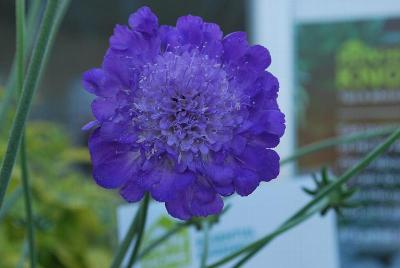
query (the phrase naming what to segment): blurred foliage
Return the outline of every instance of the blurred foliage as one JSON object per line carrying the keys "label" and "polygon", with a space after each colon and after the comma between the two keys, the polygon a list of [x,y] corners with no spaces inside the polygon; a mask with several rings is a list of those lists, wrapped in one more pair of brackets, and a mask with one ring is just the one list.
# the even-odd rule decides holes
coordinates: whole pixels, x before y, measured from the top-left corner
{"label": "blurred foliage", "polygon": [[[60,127],[52,123],[40,122],[31,122],[27,129],[27,147],[33,199],[34,217],[36,232],[36,238],[39,267],[80,267],[106,267],[110,262],[112,255],[112,249],[115,243],[115,207],[119,200],[95,185],[84,171],[83,167],[89,165],[89,157],[87,149],[73,147],[65,131]],[[21,260],[25,235],[25,214],[22,195],[18,201],[1,221],[0,228],[0,268],[16,267]],[[20,186],[20,170],[17,162],[13,175],[8,195]],[[0,158],[4,153],[6,145],[6,140],[3,136],[0,140]]]}

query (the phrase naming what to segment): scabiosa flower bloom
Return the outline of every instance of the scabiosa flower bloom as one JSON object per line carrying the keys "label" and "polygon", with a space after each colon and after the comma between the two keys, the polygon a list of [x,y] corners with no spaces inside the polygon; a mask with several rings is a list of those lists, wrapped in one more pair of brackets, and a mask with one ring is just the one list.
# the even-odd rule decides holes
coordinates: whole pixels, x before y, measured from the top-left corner
{"label": "scabiosa flower bloom", "polygon": [[110,39],[110,44],[101,67],[87,71],[82,78],[86,90],[97,96],[91,106],[96,119],[84,128],[95,128],[90,138],[89,143],[95,181],[104,188],[118,189],[123,198],[130,202],[138,202],[148,191],[156,201],[164,202],[169,213],[174,217],[185,220],[195,216],[205,216],[221,212],[223,205],[222,197],[237,193],[243,197],[252,193],[261,182],[276,178],[279,172],[279,155],[271,149],[277,146],[285,130],[284,117],[277,104],[278,80],[266,70],[271,61],[268,50],[260,45],[249,46],[245,32],[231,33],[225,37],[217,24],[205,22],[199,17],[189,15],[179,18],[175,27],[158,25],[158,19],[148,7],[143,7],[129,17],[129,26],[117,25]]}

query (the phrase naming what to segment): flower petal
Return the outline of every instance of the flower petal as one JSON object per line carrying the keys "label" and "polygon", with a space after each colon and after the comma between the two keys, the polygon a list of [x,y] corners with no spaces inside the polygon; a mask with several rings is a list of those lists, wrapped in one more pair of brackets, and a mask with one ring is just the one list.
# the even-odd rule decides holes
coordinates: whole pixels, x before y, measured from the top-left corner
{"label": "flower petal", "polygon": [[85,72],[83,75],[82,83],[83,81],[83,87],[89,92],[98,96],[107,97],[113,96],[119,89],[120,85],[117,80],[108,74],[103,70],[98,68],[94,68]]}
{"label": "flower petal", "polygon": [[208,186],[203,185],[197,181],[189,188],[185,192],[180,194],[176,199],[166,202],[166,207],[168,212],[173,216],[183,220],[187,220],[193,217],[203,217],[218,214],[222,211],[223,207],[223,201],[221,197]]}
{"label": "flower petal", "polygon": [[153,13],[149,7],[145,6],[139,9],[129,17],[129,24],[131,28],[137,31],[149,34],[153,34],[157,32],[158,26],[158,20],[157,16]]}
{"label": "flower petal", "polygon": [[243,168],[248,169],[258,174],[259,178],[263,180],[268,181],[277,177],[279,173],[279,155],[275,151],[258,146],[248,145],[244,151],[242,155],[237,157]]}
{"label": "flower petal", "polygon": [[197,16],[187,15],[189,16],[185,16],[178,18],[177,22],[176,27],[181,36],[182,40],[181,39],[182,44],[191,44],[196,46],[200,46],[202,41],[203,41],[203,19]]}
{"label": "flower petal", "polygon": [[125,184],[120,190],[120,194],[126,201],[131,202],[136,202],[140,201],[143,197],[145,193],[145,191],[143,187],[136,182],[132,180],[127,181]]}
{"label": "flower petal", "polygon": [[252,171],[245,169],[241,169],[239,173],[235,178],[234,181],[235,189],[238,194],[242,196],[246,196],[252,193],[258,186],[260,182],[260,180],[258,174]]}
{"label": "flower petal", "polygon": [[185,201],[187,200],[183,200],[183,196],[182,198],[177,198],[173,200],[169,201],[165,203],[166,208],[169,214],[174,217],[183,220],[189,220],[193,216],[190,211],[188,207],[188,205]]}
{"label": "flower petal", "polygon": [[163,202],[168,201],[174,199],[179,192],[183,191],[193,183],[196,178],[194,174],[190,172],[179,173],[174,171],[167,168],[157,168],[145,176],[143,180],[153,183],[149,189],[153,198],[158,201]]}
{"label": "flower petal", "polygon": [[124,51],[128,49],[130,45],[132,37],[132,33],[130,29],[126,26],[120,25],[116,25],[114,29],[114,32],[109,41],[110,43],[110,47],[114,49]]}
{"label": "flower petal", "polygon": [[248,47],[247,36],[248,35],[244,32],[233,32],[224,37],[223,41],[222,41],[224,49],[224,60],[228,62],[236,61],[245,54],[246,51]]}
{"label": "flower petal", "polygon": [[101,137],[99,129],[96,129],[91,136],[89,140],[89,147],[93,168],[93,177],[98,184],[105,188],[117,188],[121,186],[139,170],[141,163],[140,153],[133,151],[128,147],[116,142],[107,142]]}
{"label": "flower petal", "polygon": [[102,121],[104,121],[109,119],[114,115],[118,104],[114,102],[114,101],[110,99],[100,98],[96,98],[92,103],[92,111],[97,120]]}

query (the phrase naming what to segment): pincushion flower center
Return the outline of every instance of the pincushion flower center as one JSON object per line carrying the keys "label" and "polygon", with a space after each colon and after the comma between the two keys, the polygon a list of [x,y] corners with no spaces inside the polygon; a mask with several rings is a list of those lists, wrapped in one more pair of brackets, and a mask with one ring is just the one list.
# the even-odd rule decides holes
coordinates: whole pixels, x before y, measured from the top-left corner
{"label": "pincushion flower center", "polygon": [[238,101],[235,92],[228,92],[228,82],[226,73],[216,61],[195,51],[179,54],[167,52],[157,57],[155,62],[147,64],[142,71],[139,81],[139,86],[133,107],[135,115],[134,124],[140,131],[139,141],[153,144],[153,152],[161,148],[157,148],[159,141],[163,141],[171,149],[178,154],[185,152],[190,152],[195,156],[207,154],[212,147],[216,149],[221,147],[221,143],[229,139],[231,130],[234,126],[233,120],[234,115],[233,111],[237,111]]}

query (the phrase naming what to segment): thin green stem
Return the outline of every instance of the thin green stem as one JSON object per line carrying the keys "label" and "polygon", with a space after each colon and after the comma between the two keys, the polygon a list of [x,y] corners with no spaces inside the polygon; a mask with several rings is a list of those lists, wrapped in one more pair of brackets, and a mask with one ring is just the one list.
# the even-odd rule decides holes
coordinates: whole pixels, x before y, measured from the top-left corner
{"label": "thin green stem", "polygon": [[22,187],[17,187],[13,192],[8,195],[10,196],[6,199],[2,208],[0,208],[0,223],[20,197],[23,195],[23,191]]}
{"label": "thin green stem", "polygon": [[314,198],[299,210],[282,225],[277,231],[262,238],[229,255],[211,265],[207,268],[214,268],[228,262],[246,252],[253,250],[259,250],[267,244],[271,238],[272,234],[274,237],[286,231],[294,226],[294,223],[298,224],[304,221],[306,215],[311,211],[319,210],[319,207],[326,196],[336,189],[338,187],[360,172],[370,164],[374,160],[378,157],[400,138],[400,127],[394,132],[388,138],[363,158],[358,164],[348,170],[336,180],[322,189]]}
{"label": "thin green stem", "polygon": [[209,243],[209,222],[206,218],[203,222],[203,231],[204,235],[203,244],[203,250],[200,263],[200,268],[206,268],[207,266],[208,253]]}
{"label": "thin green stem", "polygon": [[294,227],[300,224],[311,217],[312,216],[321,211],[321,209],[325,207],[326,206],[326,202],[322,202],[319,206],[315,207],[314,208],[314,209],[295,218],[290,221],[286,221],[277,229],[273,232],[267,236],[257,245],[253,247],[251,251],[236,263],[233,267],[233,268],[237,268],[242,266],[243,265],[254,256],[265,246],[281,234]]}
{"label": "thin green stem", "polygon": [[145,226],[146,222],[148,208],[149,202],[149,194],[146,194],[143,201],[140,213],[140,219],[137,234],[137,238],[135,243],[134,248],[127,265],[128,268],[133,267],[137,259],[141,244],[144,233]]}
{"label": "thin green stem", "polygon": [[281,160],[279,164],[284,165],[290,162],[298,159],[306,155],[314,153],[337,145],[355,142],[361,140],[369,139],[382,136],[387,135],[391,133],[397,129],[397,127],[388,127],[380,129],[365,132],[361,132],[349,135],[341,136],[322,140],[305,146],[300,148],[292,155],[288,157]]}
{"label": "thin green stem", "polygon": [[29,251],[30,263],[32,268],[36,267],[36,260],[35,239],[35,230],[33,217],[32,206],[32,197],[30,188],[29,177],[28,166],[27,162],[26,153],[25,136],[22,137],[20,152],[21,175],[23,187],[26,215],[27,227],[28,241]]}
{"label": "thin green stem", "polygon": [[25,68],[25,63],[24,59],[25,55],[25,0],[16,0],[16,12],[15,10],[16,16],[16,56],[15,54],[16,62],[16,87],[19,94],[22,92]]}
{"label": "thin green stem", "polygon": [[188,221],[184,223],[177,223],[174,227],[164,234],[152,242],[146,247],[143,249],[138,258],[141,259],[144,257],[162,243],[169,239],[170,237],[187,227],[191,225],[191,223],[192,222]]}
{"label": "thin green stem", "polygon": [[44,54],[44,58],[43,67],[40,71],[38,78],[39,84],[42,79],[42,76],[45,71],[46,70],[52,49],[56,37],[59,30],[64,17],[66,13],[71,2],[71,0],[51,0],[54,1],[59,1],[59,6],[55,16],[54,22],[52,26],[49,38],[49,49],[46,50]]}
{"label": "thin green stem", "polygon": [[[170,237],[184,229],[194,224],[194,220],[190,220],[182,223],[176,223],[174,227],[173,227],[168,231],[164,234],[162,235],[158,238],[154,240],[140,253],[138,258],[141,259],[157,247],[170,238]],[[219,216],[220,217],[227,212],[230,208],[230,204],[226,205],[223,211]],[[211,226],[211,221],[210,224]]]}
{"label": "thin green stem", "polygon": [[131,244],[137,232],[138,227],[141,216],[140,217],[143,205],[145,201],[144,199],[141,206],[136,213],[133,219],[132,220],[131,224],[120,245],[118,248],[110,267],[113,268],[118,268],[120,267]]}
{"label": "thin green stem", "polygon": [[44,57],[50,45],[49,40],[53,40],[50,35],[55,22],[54,20],[57,12],[58,2],[59,1],[53,0],[47,2],[44,18],[40,28],[37,44],[33,52],[33,56],[28,69],[26,79],[24,83],[23,90],[14,119],[4,158],[0,170],[0,208],[2,207],[4,198],[10,179],[23,133],[25,125],[30,109],[33,97],[37,87],[39,77],[45,61]]}
{"label": "thin green stem", "polygon": [[[25,137],[23,134],[22,138],[20,151],[21,173],[26,213],[26,221],[29,253],[30,267],[35,268],[36,266],[35,241],[34,230],[34,226],[32,212],[32,201],[29,182],[29,175],[26,154]],[[19,96],[21,95],[23,86],[25,66],[25,22],[25,0],[16,0],[16,88]]]}
{"label": "thin green stem", "polygon": [[[32,1],[32,5],[29,9],[27,19],[27,26],[26,39],[24,49],[24,62],[25,66],[28,60],[33,43],[35,34],[38,27],[42,1],[38,0],[34,0],[36,1]],[[16,70],[17,60],[15,55],[11,69],[11,71],[8,78],[3,99],[0,106],[0,123],[6,122],[6,116],[11,103],[12,103],[15,91],[16,85]]]}
{"label": "thin green stem", "polygon": [[332,183],[328,185],[319,192],[311,201],[295,214],[292,218],[294,218],[308,210],[326,196],[336,189],[341,185],[345,183],[354,176],[356,175],[364,169],[373,161],[377,158],[388,149],[391,145],[395,143],[398,138],[399,140],[400,134],[400,128],[399,128],[394,132],[383,142],[373,150],[369,153],[360,161],[354,166],[346,171],[345,173]]}

